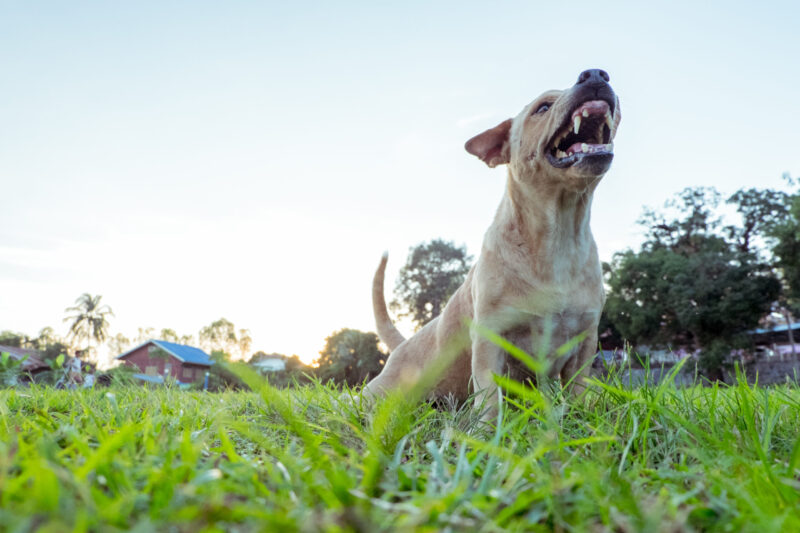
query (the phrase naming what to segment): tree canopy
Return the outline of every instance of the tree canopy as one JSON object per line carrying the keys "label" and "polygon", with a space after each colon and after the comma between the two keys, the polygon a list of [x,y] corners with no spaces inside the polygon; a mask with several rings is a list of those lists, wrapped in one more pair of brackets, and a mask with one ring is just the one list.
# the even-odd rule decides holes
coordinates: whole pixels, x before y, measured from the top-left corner
{"label": "tree canopy", "polygon": [[69,334],[73,341],[80,343],[82,339],[86,341],[86,356],[91,359],[91,343],[94,339],[98,344],[104,342],[108,336],[109,323],[108,317],[113,316],[113,312],[109,306],[101,304],[102,295],[93,296],[85,292],[76,301],[74,306],[66,308],[65,312],[72,313],[63,320],[70,323]]}
{"label": "tree canopy", "polygon": [[378,346],[379,340],[376,334],[352,329],[344,328],[326,338],[325,345],[318,360],[317,375],[324,381],[330,380],[351,385],[357,385],[379,374],[384,365],[388,355],[381,351]]}
{"label": "tree canopy", "polygon": [[[800,190],[794,194],[785,196],[784,201],[785,210],[784,216],[772,223],[767,229],[766,233],[772,241],[772,252],[774,257],[775,265],[779,270],[784,288],[780,304],[788,311],[795,315],[800,314]],[[785,179],[793,186],[798,185],[797,181],[785,174]]]}
{"label": "tree canopy", "polygon": [[245,359],[252,343],[252,339],[248,329],[239,329],[238,334],[234,324],[225,318],[221,318],[202,328],[199,333],[198,338],[200,343],[203,348],[209,351],[220,351],[224,352],[230,356],[237,354],[239,359]]}
{"label": "tree canopy", "polygon": [[465,246],[457,247],[453,242],[435,239],[427,243],[422,243],[410,249],[405,265],[400,269],[395,288],[395,298],[389,306],[402,317],[407,315],[419,329],[440,314],[448,300],[463,282],[471,266],[472,257],[468,255]]}
{"label": "tree canopy", "polygon": [[640,222],[646,229],[647,237],[640,250],[617,253],[606,269],[609,292],[606,307],[607,317],[626,339],[633,343],[662,345],[671,344],[701,351],[700,364],[711,374],[717,374],[727,351],[748,345],[747,330],[756,327],[760,319],[769,313],[781,290],[780,282],[772,267],[761,259],[759,250],[754,245],[754,239],[765,236],[770,220],[779,220],[781,205],[776,196],[755,189],[738,191],[728,199],[743,219],[740,225],[724,226],[716,211],[721,195],[712,188],[685,189],[664,206],[673,209],[674,218],[653,210],[646,210]]}

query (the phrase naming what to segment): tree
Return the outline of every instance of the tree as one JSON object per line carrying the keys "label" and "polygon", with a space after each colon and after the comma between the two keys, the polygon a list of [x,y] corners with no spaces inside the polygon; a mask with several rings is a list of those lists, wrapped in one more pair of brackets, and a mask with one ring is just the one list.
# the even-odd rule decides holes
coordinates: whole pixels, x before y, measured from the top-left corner
{"label": "tree", "polygon": [[[777,313],[782,315],[787,325],[791,325],[793,321],[793,315],[800,313],[800,191],[793,194],[783,194],[775,203],[782,203],[781,217],[769,218],[766,233],[772,245],[771,250],[775,265],[781,275],[782,293],[774,308]],[[787,331],[793,354],[797,356],[795,348],[795,340],[792,328],[790,326]],[[785,173],[784,178],[790,186],[794,186],[798,183]]]}
{"label": "tree", "polygon": [[240,357],[243,361],[247,356],[247,352],[249,351],[252,344],[252,339],[250,335],[250,331],[247,329],[240,329],[237,341],[237,346],[239,350]]}
{"label": "tree", "polygon": [[357,385],[379,374],[388,356],[380,350],[378,346],[379,340],[376,334],[363,332],[358,330],[345,328],[334,333],[326,339],[325,348],[320,352],[320,356],[317,362],[317,375],[323,380],[329,380],[350,385]]}
{"label": "tree", "polygon": [[10,346],[15,347],[28,347],[30,343],[30,339],[26,335],[8,330],[3,330],[5,331],[0,332],[0,345]]}
{"label": "tree", "polygon": [[[748,346],[750,341],[746,331],[757,326],[759,320],[767,314],[780,292],[780,284],[771,267],[760,260],[752,244],[758,225],[747,226],[751,205],[747,202],[739,211],[745,222],[741,227],[722,229],[720,219],[714,216],[712,208],[718,204],[719,194],[712,189],[688,189],[679,194],[679,201],[668,202],[667,207],[676,207],[681,216],[672,220],[654,211],[647,211],[641,222],[647,226],[648,235],[639,252],[629,251],[616,254],[607,271],[609,291],[606,307],[607,317],[629,342],[662,345],[673,343],[691,349],[700,349],[700,365],[710,377],[719,378],[724,359],[731,350]],[[752,199],[755,195],[740,191],[731,199]]]}
{"label": "tree", "polygon": [[179,337],[175,330],[168,328],[162,328],[159,335],[159,339],[164,341],[178,343],[179,341]]}
{"label": "tree", "polygon": [[41,352],[43,359],[47,361],[54,360],[62,354],[68,354],[68,345],[60,336],[56,334],[53,328],[49,327],[43,327],[40,331],[37,337],[33,341],[33,347]]}
{"label": "tree", "polygon": [[43,350],[49,345],[58,343],[62,340],[56,333],[52,327],[47,326],[41,329],[37,337],[33,341],[33,342],[37,350]]}
{"label": "tree", "polygon": [[122,354],[130,347],[131,341],[121,333],[118,333],[112,337],[108,341],[108,346],[111,356],[115,357]]}
{"label": "tree", "polygon": [[153,339],[156,338],[155,328],[151,327],[144,328],[140,327],[137,330],[137,335],[134,340],[135,344],[140,344]]}
{"label": "tree", "polygon": [[76,305],[65,309],[65,312],[73,313],[64,319],[65,322],[71,322],[69,331],[73,341],[85,340],[87,358],[91,358],[92,340],[101,343],[107,338],[109,323],[107,317],[115,315],[109,306],[99,304],[103,296],[99,295],[93,296],[85,292],[76,301]]}
{"label": "tree", "polygon": [[220,351],[224,352],[230,356],[238,352],[240,359],[245,359],[252,343],[249,330],[245,329],[240,329],[237,337],[235,324],[224,318],[222,318],[213,322],[208,326],[202,328],[199,333],[198,338],[202,347],[208,351]]}
{"label": "tree", "polygon": [[400,269],[394,292],[396,297],[389,306],[401,316],[409,316],[419,329],[440,314],[448,300],[463,282],[470,268],[472,257],[468,255],[465,246],[456,247],[453,242],[436,239],[427,243],[423,243],[411,248],[405,265]]}
{"label": "tree", "polygon": [[202,346],[209,351],[222,351],[229,354],[233,351],[229,348],[237,342],[235,328],[233,323],[224,318],[221,318],[213,322],[208,326],[203,327],[198,334],[198,338]]}
{"label": "tree", "polygon": [[[783,297],[781,303],[784,314],[800,314],[800,192],[791,195],[787,195],[783,198],[785,211],[785,215],[782,219],[774,221],[768,229],[767,234],[772,240],[771,250],[775,260],[775,265],[779,269],[784,287]],[[796,185],[795,181],[787,175],[783,176],[790,185]]]}
{"label": "tree", "polygon": [[725,228],[729,239],[733,240],[738,250],[744,252],[760,253],[764,245],[758,247],[754,240],[770,239],[773,230],[782,227],[790,214],[790,195],[783,192],[770,189],[758,189],[753,188],[738,190],[726,202],[735,206],[742,219],[742,225],[732,225]]}

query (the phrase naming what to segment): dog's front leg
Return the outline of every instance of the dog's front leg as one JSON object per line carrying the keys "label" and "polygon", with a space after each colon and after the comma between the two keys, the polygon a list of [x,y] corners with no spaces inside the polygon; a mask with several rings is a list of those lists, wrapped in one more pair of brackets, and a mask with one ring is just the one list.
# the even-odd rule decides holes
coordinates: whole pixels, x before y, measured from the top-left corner
{"label": "dog's front leg", "polygon": [[585,390],[586,386],[585,382],[590,373],[591,367],[591,363],[598,350],[598,343],[597,326],[596,324],[588,330],[587,336],[581,344],[572,358],[563,367],[560,374],[562,385],[570,384],[570,390],[573,397],[579,396]]}
{"label": "dog's front leg", "polygon": [[471,364],[473,384],[476,393],[475,400],[475,408],[481,411],[481,420],[485,422],[494,421],[498,412],[500,391],[493,377],[502,373],[504,358],[503,350],[473,331],[472,336],[472,357]]}

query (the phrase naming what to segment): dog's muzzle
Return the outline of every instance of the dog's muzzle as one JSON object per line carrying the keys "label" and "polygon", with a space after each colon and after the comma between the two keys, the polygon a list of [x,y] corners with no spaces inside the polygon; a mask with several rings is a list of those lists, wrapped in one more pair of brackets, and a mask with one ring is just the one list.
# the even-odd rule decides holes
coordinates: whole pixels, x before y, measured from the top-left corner
{"label": "dog's muzzle", "polygon": [[570,100],[574,102],[573,107],[547,147],[546,158],[551,165],[557,168],[567,168],[585,160],[593,164],[602,163],[606,159],[608,165],[613,157],[613,144],[610,139],[613,126],[613,118],[616,102],[614,91],[608,83],[609,77],[605,71],[598,69],[591,69],[581,73],[576,84],[570,91]]}

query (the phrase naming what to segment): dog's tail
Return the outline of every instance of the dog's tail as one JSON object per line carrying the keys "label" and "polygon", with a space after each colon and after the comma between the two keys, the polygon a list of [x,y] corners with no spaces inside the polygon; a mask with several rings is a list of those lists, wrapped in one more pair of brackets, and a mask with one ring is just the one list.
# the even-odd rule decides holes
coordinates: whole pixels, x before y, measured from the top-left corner
{"label": "dog's tail", "polygon": [[381,341],[388,345],[390,352],[406,340],[393,323],[388,313],[384,295],[384,281],[386,265],[388,260],[388,252],[384,252],[373,279],[373,292],[372,296],[374,313],[378,335]]}

